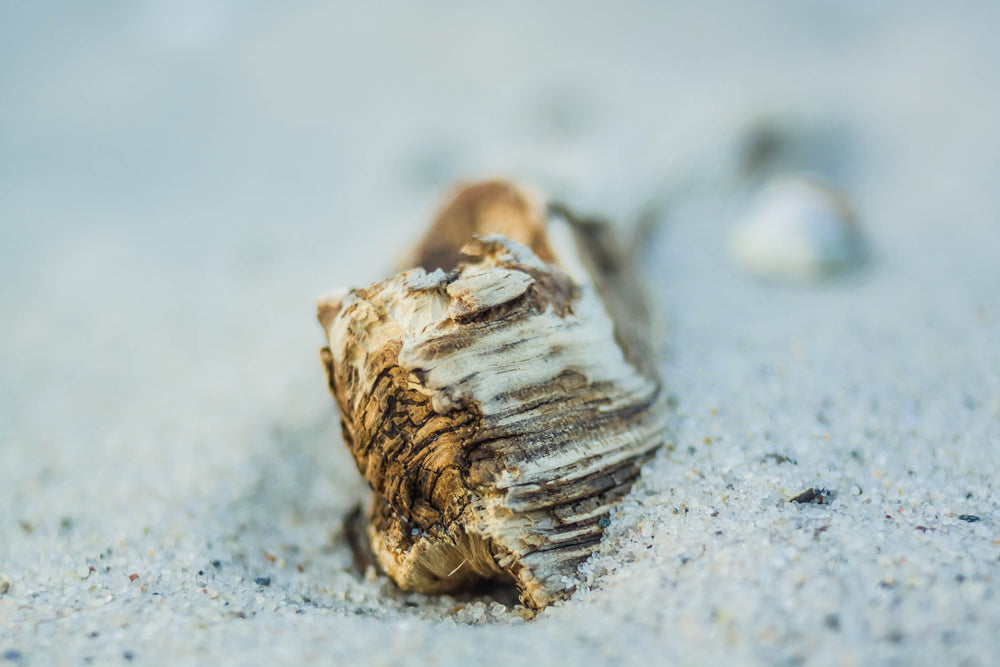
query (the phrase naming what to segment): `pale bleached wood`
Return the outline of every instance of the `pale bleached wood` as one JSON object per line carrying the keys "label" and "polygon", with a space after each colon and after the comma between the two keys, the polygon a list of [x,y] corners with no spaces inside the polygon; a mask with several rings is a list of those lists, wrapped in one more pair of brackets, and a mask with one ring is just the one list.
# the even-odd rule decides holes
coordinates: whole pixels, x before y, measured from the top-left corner
{"label": "pale bleached wood", "polygon": [[539,608],[567,595],[575,586],[578,566],[597,549],[607,514],[630,489],[643,461],[664,442],[665,400],[652,352],[646,307],[633,273],[608,229],[580,221],[564,211],[552,216],[525,191],[503,182],[489,182],[460,189],[408,260],[415,267],[361,289],[341,291],[319,302],[319,317],[330,343],[320,354],[341,415],[343,437],[373,493],[367,532],[378,565],[404,589],[431,593],[461,590],[485,578],[511,579],[528,607]]}

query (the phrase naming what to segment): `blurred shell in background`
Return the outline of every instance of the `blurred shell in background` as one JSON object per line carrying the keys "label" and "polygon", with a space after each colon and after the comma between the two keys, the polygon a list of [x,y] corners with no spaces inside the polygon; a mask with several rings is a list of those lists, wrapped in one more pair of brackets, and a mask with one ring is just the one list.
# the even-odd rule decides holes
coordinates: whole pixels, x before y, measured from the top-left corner
{"label": "blurred shell in background", "polygon": [[729,241],[730,254],[740,267],[751,274],[764,279],[783,282],[802,283],[816,282],[860,267],[865,260],[864,242],[853,213],[842,196],[817,180],[802,176],[786,176],[774,180],[766,185],[731,231]]}

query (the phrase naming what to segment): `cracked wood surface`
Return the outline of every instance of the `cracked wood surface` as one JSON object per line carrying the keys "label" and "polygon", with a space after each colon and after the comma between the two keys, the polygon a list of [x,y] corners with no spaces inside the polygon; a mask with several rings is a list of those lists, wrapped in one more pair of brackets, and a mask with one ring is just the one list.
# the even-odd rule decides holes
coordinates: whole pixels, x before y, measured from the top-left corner
{"label": "cracked wood surface", "polygon": [[655,368],[646,311],[632,271],[608,230],[565,214],[546,220],[542,208],[522,190],[502,182],[488,182],[459,191],[409,259],[416,267],[362,289],[343,291],[319,302],[319,316],[330,344],[320,352],[330,389],[340,409],[343,438],[373,492],[366,531],[379,566],[404,589],[432,593],[462,590],[483,579],[511,579],[528,607],[541,607],[573,591],[578,565],[593,553],[601,539],[604,518],[631,487],[644,460],[664,441],[665,399]]}

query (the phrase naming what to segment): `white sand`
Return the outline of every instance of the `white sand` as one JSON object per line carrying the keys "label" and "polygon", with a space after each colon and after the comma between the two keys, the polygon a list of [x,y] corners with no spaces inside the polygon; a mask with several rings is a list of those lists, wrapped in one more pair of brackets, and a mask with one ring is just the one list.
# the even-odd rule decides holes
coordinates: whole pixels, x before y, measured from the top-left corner
{"label": "white sand", "polygon": [[[444,664],[524,662],[734,664],[990,664],[1000,650],[1000,506],[996,487],[1000,462],[1000,53],[994,35],[1000,12],[984,5],[868,8],[868,3],[771,3],[767,9],[661,9],[643,4],[613,10],[400,8],[384,11],[203,2],[101,13],[67,2],[59,13],[21,2],[0,7],[0,531],[0,663],[134,662]],[[356,579],[338,526],[365,491],[342,445],[318,363],[313,298],[329,288],[377,279],[392,263],[385,253],[416,234],[450,179],[496,173],[525,177],[596,209],[631,217],[651,196],[670,196],[667,225],[646,254],[651,281],[665,315],[664,370],[676,399],[674,450],[657,456],[614,519],[576,597],[527,622],[497,603],[401,594],[383,579]],[[770,111],[792,120],[801,139],[798,161],[825,170],[848,192],[874,251],[868,271],[809,289],[773,287],[746,278],[726,259],[725,232],[756,185],[732,176],[741,128]],[[829,505],[785,503],[809,486],[831,490]]]}

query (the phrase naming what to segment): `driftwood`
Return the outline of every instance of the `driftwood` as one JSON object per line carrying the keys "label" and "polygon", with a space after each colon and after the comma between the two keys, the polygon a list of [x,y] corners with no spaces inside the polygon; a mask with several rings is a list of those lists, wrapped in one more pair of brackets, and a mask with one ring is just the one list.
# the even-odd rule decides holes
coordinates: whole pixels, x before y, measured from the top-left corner
{"label": "driftwood", "polygon": [[527,192],[502,182],[487,182],[458,191],[407,261],[411,269],[361,289],[342,291],[320,301],[318,315],[330,344],[320,352],[330,389],[339,407],[344,440],[373,492],[366,533],[379,566],[404,589],[430,593],[463,590],[485,579],[512,579],[527,607],[540,608],[574,590],[578,566],[595,551],[612,507],[628,492],[644,460],[664,441],[664,394],[656,373],[644,301],[628,260],[606,226],[574,218],[565,209],[541,207]]}

